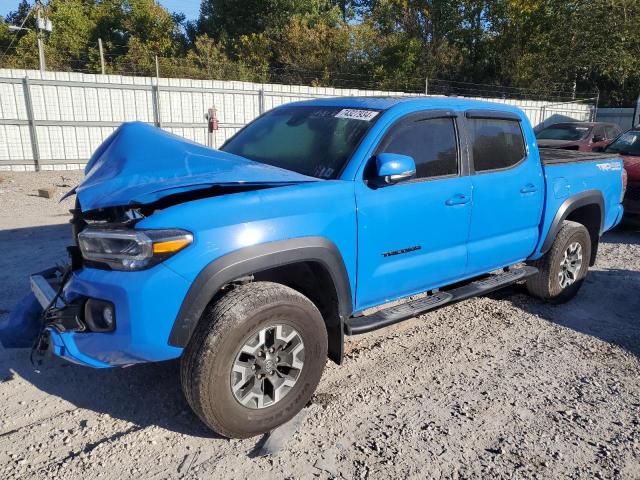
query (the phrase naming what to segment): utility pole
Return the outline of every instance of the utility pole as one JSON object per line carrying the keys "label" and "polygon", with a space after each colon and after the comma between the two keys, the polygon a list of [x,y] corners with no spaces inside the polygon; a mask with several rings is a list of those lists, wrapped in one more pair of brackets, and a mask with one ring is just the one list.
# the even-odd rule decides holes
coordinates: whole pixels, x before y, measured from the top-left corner
{"label": "utility pole", "polygon": [[104,55],[103,46],[101,38],[98,39],[99,55],[100,55],[101,71],[102,75],[105,75],[105,66]]}
{"label": "utility pole", "polygon": [[39,62],[40,72],[42,73],[47,70],[46,69],[46,62],[45,58],[43,41],[41,37],[40,33],[38,33],[37,44],[38,48],[38,52]]}
{"label": "utility pole", "polygon": [[34,7],[36,15],[36,24],[37,40],[40,72],[43,73],[46,69],[46,64],[44,48],[44,40],[47,34],[52,31],[52,22],[48,17],[44,5],[42,4],[42,0],[36,0]]}
{"label": "utility pole", "polygon": [[428,77],[426,78],[425,79],[425,95],[429,95],[428,91],[429,89],[429,81]]}

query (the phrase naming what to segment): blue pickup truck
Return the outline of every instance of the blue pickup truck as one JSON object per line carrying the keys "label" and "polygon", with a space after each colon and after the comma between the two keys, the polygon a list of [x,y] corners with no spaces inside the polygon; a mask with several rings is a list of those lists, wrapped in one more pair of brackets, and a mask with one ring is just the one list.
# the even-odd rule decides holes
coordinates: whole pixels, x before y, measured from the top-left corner
{"label": "blue pickup truck", "polygon": [[538,149],[533,130],[522,111],[512,106],[460,99],[374,97],[312,100],[274,108],[240,130],[215,151],[141,123],[125,123],[100,146],[86,167],[86,179],[69,194],[76,194],[69,265],[30,276],[37,307],[25,310],[18,329],[6,324],[1,336],[6,346],[37,325],[35,350],[49,349],[59,356],[90,367],[112,367],[180,358],[182,387],[189,405],[210,428],[228,437],[246,437],[263,433],[292,418],[311,398],[328,359],[341,363],[344,336],[364,333],[518,282],[526,282],[527,291],[544,301],[562,303],[576,295],[596,257],[600,235],[620,222],[626,179],[622,161],[617,155]]}

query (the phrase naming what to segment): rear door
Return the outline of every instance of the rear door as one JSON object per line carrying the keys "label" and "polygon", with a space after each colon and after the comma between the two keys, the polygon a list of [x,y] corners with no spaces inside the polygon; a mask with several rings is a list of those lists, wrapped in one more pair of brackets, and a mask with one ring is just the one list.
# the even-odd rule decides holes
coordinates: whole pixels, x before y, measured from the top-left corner
{"label": "rear door", "polygon": [[534,138],[525,140],[520,116],[509,112],[475,110],[466,112],[466,130],[469,141],[473,172],[471,177],[473,192],[473,203],[468,246],[469,257],[467,273],[471,275],[483,273],[524,260],[532,253],[537,243],[539,223],[541,219],[544,195],[544,180],[542,167],[537,154],[531,154],[530,148],[537,152]]}
{"label": "rear door", "polygon": [[370,181],[375,170],[375,157],[372,157],[362,172],[362,178],[355,180],[358,224],[358,252],[357,309],[363,309],[460,279],[465,274],[467,255],[467,239],[471,210],[471,182],[466,171],[467,164],[458,140],[456,119],[453,114],[425,111],[408,115],[396,121],[389,129],[372,153],[397,153],[411,156],[415,161],[417,174],[415,179],[393,185],[378,187]]}

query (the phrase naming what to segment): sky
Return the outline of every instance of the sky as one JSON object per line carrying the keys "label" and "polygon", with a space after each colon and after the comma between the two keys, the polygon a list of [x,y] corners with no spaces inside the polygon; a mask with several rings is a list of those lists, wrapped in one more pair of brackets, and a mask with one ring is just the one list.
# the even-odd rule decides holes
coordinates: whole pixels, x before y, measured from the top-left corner
{"label": "sky", "polygon": [[[188,20],[191,20],[197,18],[199,12],[200,0],[159,0],[159,3],[171,12],[181,12],[185,14]],[[19,2],[19,0],[0,0],[0,15],[4,16],[11,11],[16,9]],[[33,4],[33,0],[29,1]]]}

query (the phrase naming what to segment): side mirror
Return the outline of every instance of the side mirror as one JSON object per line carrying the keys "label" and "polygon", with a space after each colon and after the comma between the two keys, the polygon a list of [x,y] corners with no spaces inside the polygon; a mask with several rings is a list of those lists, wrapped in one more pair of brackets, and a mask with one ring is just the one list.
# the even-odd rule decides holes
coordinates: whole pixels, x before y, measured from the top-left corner
{"label": "side mirror", "polygon": [[604,152],[605,148],[605,147],[602,146],[592,147],[592,152],[597,152],[595,153],[601,152],[599,153]]}
{"label": "side mirror", "polygon": [[384,184],[390,185],[411,179],[415,176],[416,172],[415,160],[412,157],[405,155],[390,153],[383,153],[376,156],[376,173],[379,180]]}
{"label": "side mirror", "polygon": [[598,143],[603,141],[606,139],[601,135],[594,135],[592,139],[592,143]]}

